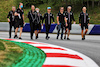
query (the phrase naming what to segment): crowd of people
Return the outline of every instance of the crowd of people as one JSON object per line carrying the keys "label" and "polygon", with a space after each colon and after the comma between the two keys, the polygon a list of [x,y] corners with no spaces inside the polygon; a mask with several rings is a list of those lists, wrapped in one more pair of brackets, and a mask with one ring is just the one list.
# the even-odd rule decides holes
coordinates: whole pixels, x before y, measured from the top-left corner
{"label": "crowd of people", "polygon": [[[49,35],[50,26],[51,26],[53,20],[53,24],[55,24],[55,21],[54,16],[51,12],[51,7],[47,7],[47,11],[44,15],[43,17],[41,13],[40,14],[40,10],[39,8],[35,8],[35,6],[33,5],[31,5],[31,9],[28,13],[28,16],[27,16],[29,19],[31,32],[30,30],[30,37],[33,41],[33,34],[34,32],[37,40],[39,38],[39,34],[41,31],[42,26],[43,28],[43,23],[45,19],[46,36],[45,38],[48,40],[50,38]],[[72,7],[70,6],[68,6],[66,11],[64,11],[64,7],[60,7],[60,9],[57,15],[57,31],[58,29],[57,38],[55,39],[59,39],[60,29],[61,31],[61,40],[65,39],[70,40],[69,35],[70,35],[70,31],[72,28],[72,20],[75,25],[76,23],[74,17],[74,15],[72,11],[71,12]],[[10,29],[9,30],[9,38],[11,38],[11,35],[12,27],[14,27],[15,36],[13,37],[16,38],[22,39],[21,36],[24,24],[25,24],[24,19],[23,3],[19,3],[19,6],[17,10],[15,6],[12,6],[12,9],[9,13],[7,17],[9,24]],[[83,7],[79,17],[79,24],[81,28],[82,32],[81,31],[82,39],[83,40],[85,40],[85,36],[88,30],[89,22],[89,16],[86,10],[87,10],[86,7]],[[18,30],[20,27],[20,33],[18,38],[17,34]],[[64,32],[63,32],[65,29],[65,36],[63,37]],[[66,34],[68,34],[67,38],[66,35]],[[85,28],[85,33],[84,31]]]}

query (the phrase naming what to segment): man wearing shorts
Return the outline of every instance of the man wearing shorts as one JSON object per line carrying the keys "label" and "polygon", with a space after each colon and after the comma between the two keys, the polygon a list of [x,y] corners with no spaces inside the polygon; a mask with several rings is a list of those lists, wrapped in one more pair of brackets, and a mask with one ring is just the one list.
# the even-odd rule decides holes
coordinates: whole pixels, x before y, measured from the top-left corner
{"label": "man wearing shorts", "polygon": [[67,19],[68,26],[65,27],[65,35],[64,39],[66,39],[67,30],[68,32],[67,40],[71,40],[69,38],[70,32],[72,25],[72,21],[73,19],[74,23],[76,23],[74,17],[73,13],[71,11],[71,6],[68,6],[67,8],[67,12],[66,10],[65,15]]}
{"label": "man wearing shorts", "polygon": [[16,10],[15,15],[16,16],[15,21],[16,25],[15,23],[16,31],[15,29],[15,34],[14,38],[18,38],[17,33],[20,26],[20,30],[19,39],[22,39],[21,36],[24,23],[24,16],[23,7],[23,3],[19,3],[19,8]]}
{"label": "man wearing shorts", "polygon": [[[82,10],[81,14],[80,12],[79,20],[79,24],[81,27],[82,32],[81,30],[82,41],[83,40],[85,40],[85,36],[88,31],[89,21],[89,16],[87,12],[86,11],[86,7],[83,7]],[[85,33],[83,33],[84,31],[84,27],[85,29]]]}

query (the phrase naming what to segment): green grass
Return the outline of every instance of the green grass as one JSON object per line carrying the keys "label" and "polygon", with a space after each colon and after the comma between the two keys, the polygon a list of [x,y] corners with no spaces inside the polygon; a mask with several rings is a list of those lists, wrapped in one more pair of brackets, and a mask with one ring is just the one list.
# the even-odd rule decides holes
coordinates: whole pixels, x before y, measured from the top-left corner
{"label": "green grass", "polygon": [[[10,11],[12,6],[17,6],[18,8],[18,5],[16,5],[17,0],[0,0],[0,22],[7,22],[7,18],[6,18],[9,11]],[[51,6],[53,4],[51,3],[48,4],[46,3],[42,4],[41,4],[35,7],[41,8],[40,9],[40,11],[43,16],[45,12],[46,14],[47,7],[49,6],[53,7],[52,8],[52,13],[54,14],[55,20],[56,22],[56,18],[58,11],[59,13],[59,8],[60,6],[64,6],[67,4],[65,3],[59,3],[61,4],[57,3],[56,5]],[[100,7],[95,6],[94,8],[91,8],[91,5],[89,10],[88,8],[88,12],[91,19],[90,18],[90,23],[93,24],[100,24]],[[81,11],[82,10],[77,8],[81,8],[83,7],[77,5],[73,7],[76,8],[76,10],[74,9],[73,13],[74,12],[75,19],[78,24],[79,22],[79,15]],[[30,8],[26,8],[25,10],[24,8],[25,22],[29,23],[29,18],[28,20],[27,15],[30,10]]]}
{"label": "green grass", "polygon": [[5,50],[5,48],[2,42],[0,42],[0,50]]}
{"label": "green grass", "polygon": [[[3,62],[0,62],[0,67],[6,67],[12,65],[19,57],[23,55],[22,51],[20,50],[24,50],[17,45],[8,41],[0,40],[0,49],[2,49],[0,52],[2,51],[6,53],[4,54],[1,53],[2,57],[6,56],[5,57],[7,58],[1,59],[0,60]],[[9,48],[9,51],[6,51],[6,49],[3,43],[1,42],[5,42],[6,43],[8,47],[18,47],[20,49],[17,49]]]}
{"label": "green grass", "polygon": [[[0,40],[0,42],[4,42],[2,43],[0,43],[0,44],[4,45],[6,43],[7,46],[6,47],[10,47],[8,49],[10,50],[6,50],[8,48],[4,48],[6,49],[1,51],[3,52],[0,55],[2,55],[0,57],[6,57],[3,59],[0,58],[0,67],[42,67],[43,64],[45,60],[46,56],[46,55],[42,50],[28,44],[23,43],[19,42],[12,41],[6,40]],[[14,47],[17,47],[17,49],[14,49]],[[3,54],[4,51],[5,52],[7,53],[5,54]]]}

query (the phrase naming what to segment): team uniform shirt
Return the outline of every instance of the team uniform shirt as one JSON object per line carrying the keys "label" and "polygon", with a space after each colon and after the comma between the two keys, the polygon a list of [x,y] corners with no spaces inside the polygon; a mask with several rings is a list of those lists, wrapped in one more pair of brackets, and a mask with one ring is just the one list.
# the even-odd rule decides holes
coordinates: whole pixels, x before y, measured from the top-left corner
{"label": "team uniform shirt", "polygon": [[41,30],[41,26],[42,14],[40,13],[36,13],[38,14],[37,23],[38,21],[37,29],[40,30]]}
{"label": "team uniform shirt", "polygon": [[65,24],[65,13],[61,14],[60,11],[57,15],[58,18],[59,16],[59,22],[63,24]]}
{"label": "team uniform shirt", "polygon": [[43,18],[42,25],[44,20],[45,20],[45,24],[46,32],[46,39],[48,36],[51,24],[51,19],[52,19],[54,23],[55,21],[54,20],[54,16],[51,12],[50,14],[46,13],[45,13]]}
{"label": "team uniform shirt", "polygon": [[14,13],[16,13],[11,10],[8,15],[7,18],[11,17],[10,18],[10,22],[14,22],[15,20],[15,18]]}
{"label": "team uniform shirt", "polygon": [[18,15],[19,19],[23,20],[22,14],[23,16],[24,12],[23,10],[18,8],[16,11],[19,15],[19,17]]}
{"label": "team uniform shirt", "polygon": [[22,15],[24,14],[24,11],[23,10],[18,8],[16,11],[19,15],[17,16],[15,16],[15,20],[16,24],[15,23],[16,27],[23,27],[23,21],[24,23]]}
{"label": "team uniform shirt", "polygon": [[75,21],[74,16],[74,14],[72,12],[68,13],[69,12],[65,11],[65,15],[67,19],[67,23],[71,23],[72,25],[72,20]]}
{"label": "team uniform shirt", "polygon": [[88,29],[89,18],[89,14],[87,13],[85,13],[81,12],[79,18],[79,23],[81,24],[81,28],[83,31],[85,26],[85,29]]}
{"label": "team uniform shirt", "polygon": [[38,15],[36,11],[32,12],[32,11],[33,10],[29,11],[28,16],[30,23],[38,24],[38,20],[37,22],[38,18]]}
{"label": "team uniform shirt", "polygon": [[67,19],[68,26],[66,27],[65,28],[65,29],[68,28],[70,31],[72,27],[72,20],[75,21],[74,16],[72,12],[68,13],[70,12],[65,11],[65,15]]}
{"label": "team uniform shirt", "polygon": [[42,19],[42,14],[41,13],[37,13],[38,15],[38,16],[37,20],[38,24],[42,24],[40,23]]}
{"label": "team uniform shirt", "polygon": [[38,28],[38,25],[40,21],[39,22],[39,18],[38,15],[36,11],[32,12],[32,11],[33,10],[29,11],[28,16],[30,23],[31,30],[33,28],[35,30],[39,29]]}
{"label": "team uniform shirt", "polygon": [[11,38],[12,27],[14,27],[14,31],[15,29],[15,18],[14,14],[15,12],[11,10],[8,15],[7,18],[11,17],[10,18],[9,27],[9,37]]}
{"label": "team uniform shirt", "polygon": [[84,13],[84,23],[86,23],[86,13]]}
{"label": "team uniform shirt", "polygon": [[[44,20],[45,18],[45,24],[47,25],[51,25],[51,20],[52,18],[53,22],[56,22],[54,20],[54,16],[51,12],[50,14],[46,13],[45,12],[43,19]],[[43,21],[42,22],[43,24]]]}

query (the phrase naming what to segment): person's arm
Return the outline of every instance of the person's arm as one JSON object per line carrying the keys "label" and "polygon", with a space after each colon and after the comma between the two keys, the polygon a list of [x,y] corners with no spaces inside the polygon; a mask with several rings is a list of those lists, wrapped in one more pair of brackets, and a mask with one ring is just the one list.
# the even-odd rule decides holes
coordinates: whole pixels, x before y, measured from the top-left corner
{"label": "person's arm", "polygon": [[65,18],[66,27],[68,25],[67,22],[67,18],[65,16],[64,20]]}
{"label": "person's arm", "polygon": [[22,14],[23,22],[25,25],[24,18],[24,11],[22,11]]}
{"label": "person's arm", "polygon": [[14,16],[18,16],[19,15],[16,11],[14,14]]}
{"label": "person's arm", "polygon": [[72,14],[72,18],[74,22],[74,24],[76,24],[73,12]]}
{"label": "person's arm", "polygon": [[57,23],[59,26],[59,12],[57,15]]}
{"label": "person's arm", "polygon": [[43,18],[41,13],[40,16],[41,21]]}
{"label": "person's arm", "polygon": [[57,16],[57,23],[59,26],[59,16]]}
{"label": "person's arm", "polygon": [[7,18],[8,22],[10,22],[9,16],[10,18],[10,11],[9,14],[8,13]]}
{"label": "person's arm", "polygon": [[30,18],[30,13],[29,11],[27,17]]}
{"label": "person's arm", "polygon": [[43,18],[42,16],[42,26],[45,18],[45,13]]}
{"label": "person's arm", "polygon": [[89,24],[89,19],[90,21],[89,15],[88,13],[87,20],[88,26]]}
{"label": "person's arm", "polygon": [[81,27],[81,14],[80,12],[79,20],[79,24]]}
{"label": "person's arm", "polygon": [[25,24],[24,19],[24,14],[22,15],[23,19],[23,23]]}
{"label": "person's arm", "polygon": [[54,23],[55,25],[54,15],[52,14],[53,25]]}

